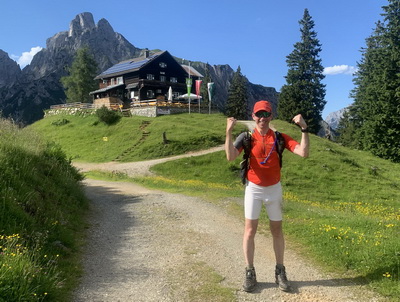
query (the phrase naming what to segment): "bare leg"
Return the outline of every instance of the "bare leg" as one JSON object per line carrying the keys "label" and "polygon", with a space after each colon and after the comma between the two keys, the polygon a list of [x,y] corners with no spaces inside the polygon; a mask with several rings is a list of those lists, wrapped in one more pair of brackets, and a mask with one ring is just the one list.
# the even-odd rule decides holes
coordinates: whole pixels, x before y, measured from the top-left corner
{"label": "bare leg", "polygon": [[243,239],[243,248],[245,260],[247,267],[253,267],[254,265],[255,240],[254,240],[256,233],[258,225],[258,219],[256,220],[251,220],[246,218],[245,221],[245,227]]}
{"label": "bare leg", "polygon": [[275,252],[276,264],[280,264],[283,265],[284,259],[284,255],[285,243],[282,228],[282,221],[271,221],[270,219],[270,230],[272,235],[274,252]]}

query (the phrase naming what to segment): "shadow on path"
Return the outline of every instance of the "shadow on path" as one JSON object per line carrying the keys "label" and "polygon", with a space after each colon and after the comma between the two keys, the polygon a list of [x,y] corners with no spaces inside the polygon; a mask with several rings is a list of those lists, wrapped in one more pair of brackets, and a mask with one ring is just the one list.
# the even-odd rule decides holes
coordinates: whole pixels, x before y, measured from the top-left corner
{"label": "shadow on path", "polygon": [[151,270],[146,266],[144,262],[128,262],[137,266],[133,267],[128,265],[124,266],[124,257],[134,257],[136,248],[144,243],[146,239],[136,235],[132,230],[140,230],[141,224],[138,218],[135,214],[135,206],[143,202],[143,196],[139,195],[128,195],[123,193],[117,188],[104,187],[100,184],[96,185],[90,182],[85,182],[85,190],[87,197],[91,200],[90,205],[90,209],[88,217],[87,244],[84,248],[84,256],[83,261],[85,273],[83,277],[78,291],[73,301],[88,301],[86,294],[100,292],[106,287],[109,288],[119,283],[124,283],[133,278],[140,278],[145,279],[152,274]]}

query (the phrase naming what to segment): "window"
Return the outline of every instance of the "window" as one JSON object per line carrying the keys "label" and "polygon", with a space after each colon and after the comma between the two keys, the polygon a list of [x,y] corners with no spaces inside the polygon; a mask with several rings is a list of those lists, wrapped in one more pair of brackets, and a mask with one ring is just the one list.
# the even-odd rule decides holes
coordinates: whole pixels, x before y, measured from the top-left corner
{"label": "window", "polygon": [[147,97],[150,98],[154,98],[154,91],[152,90],[148,90],[147,93]]}
{"label": "window", "polygon": [[161,94],[162,92],[162,90],[161,89],[157,89],[156,92],[157,94]]}
{"label": "window", "polygon": [[136,91],[131,91],[130,94],[130,98],[133,99],[137,97],[138,97],[138,92]]}
{"label": "window", "polygon": [[166,68],[167,66],[167,64],[163,62],[160,62],[159,65],[161,68]]}
{"label": "window", "polygon": [[166,76],[162,75],[160,77],[160,81],[165,82],[166,80]]}
{"label": "window", "polygon": [[111,86],[114,85],[115,85],[115,79],[113,77],[111,80]]}
{"label": "window", "polygon": [[152,74],[147,74],[147,80],[154,80],[154,75]]}
{"label": "window", "polygon": [[117,77],[116,80],[117,80],[117,84],[123,84],[123,77],[121,76],[119,77]]}
{"label": "window", "polygon": [[175,77],[171,77],[170,80],[171,82],[176,83],[177,83],[177,78]]}

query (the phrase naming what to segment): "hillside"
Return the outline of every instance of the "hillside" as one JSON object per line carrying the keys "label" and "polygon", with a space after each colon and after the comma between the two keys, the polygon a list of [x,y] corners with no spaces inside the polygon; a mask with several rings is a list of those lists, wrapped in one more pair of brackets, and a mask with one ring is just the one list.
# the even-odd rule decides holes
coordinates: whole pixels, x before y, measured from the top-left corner
{"label": "hillside", "polygon": [[1,198],[0,213],[0,301],[68,301],[68,296],[70,289],[74,284],[79,273],[79,267],[77,260],[82,231],[84,227],[83,218],[87,208],[87,202],[80,184],[82,177],[66,158],[62,150],[54,144],[45,141],[35,133],[27,129],[21,130],[9,121],[0,120],[0,194]]}
{"label": "hillside", "polygon": [[[349,149],[311,134],[311,150],[309,159],[303,159],[285,151],[282,178],[285,201],[285,229],[292,245],[312,259],[318,265],[340,276],[346,276],[354,282],[366,285],[387,297],[397,297],[400,293],[398,286],[400,268],[398,258],[400,247],[399,232],[400,208],[399,204],[400,196],[398,181],[400,177],[399,165],[374,157],[369,153]],[[117,125],[107,126],[96,123],[95,118],[64,117],[60,116],[42,120],[30,126],[48,137],[57,138],[57,142],[66,149],[68,155],[80,161],[105,162],[119,157],[125,162],[162,157],[174,154],[203,149],[221,144],[224,139],[226,117],[219,115],[182,114],[151,119],[135,118],[123,118]],[[158,176],[136,177],[134,181],[153,188],[193,195],[212,200],[223,200],[241,198],[243,190],[238,177],[239,158],[236,162],[227,162],[223,151],[198,157],[191,157],[154,166],[152,170]],[[274,119],[273,126],[299,140],[301,134],[296,126]],[[110,175],[106,177],[128,179],[122,175]],[[162,132],[166,132],[167,144],[163,143]],[[69,121],[62,124],[64,118]]]}
{"label": "hillside", "polygon": [[[225,139],[225,117],[221,115],[208,115],[193,113],[158,117],[154,118],[139,117],[123,118],[118,124],[109,126],[99,122],[96,116],[89,116],[83,117],[68,115],[60,115],[47,117],[35,123],[29,127],[41,133],[47,138],[60,144],[68,157],[75,161],[104,162],[115,160],[125,162],[152,159],[185,153],[191,151],[202,150],[223,144]],[[164,134],[166,139],[164,142]]]}
{"label": "hillside", "polygon": [[[289,237],[290,246],[294,246],[326,270],[348,278],[348,282],[354,282],[367,285],[374,290],[388,297],[390,301],[399,301],[395,298],[400,295],[399,280],[400,263],[399,262],[400,240],[398,235],[400,231],[400,192],[399,188],[400,166],[391,162],[377,158],[366,152],[349,149],[311,134],[310,158],[304,159],[285,151],[283,157],[282,181],[285,203],[285,231]],[[166,188],[171,191],[187,192],[205,198],[212,196],[218,198],[241,197],[243,193],[238,176],[238,166],[240,159],[231,164],[225,160],[224,152],[200,157],[184,159],[154,166],[153,171],[159,175],[155,178],[139,179],[144,183],[155,188]],[[281,121],[276,120],[272,122],[276,129],[299,140],[301,134],[297,127]],[[264,223],[262,229],[267,230],[268,226]],[[262,220],[267,221],[265,213]]]}

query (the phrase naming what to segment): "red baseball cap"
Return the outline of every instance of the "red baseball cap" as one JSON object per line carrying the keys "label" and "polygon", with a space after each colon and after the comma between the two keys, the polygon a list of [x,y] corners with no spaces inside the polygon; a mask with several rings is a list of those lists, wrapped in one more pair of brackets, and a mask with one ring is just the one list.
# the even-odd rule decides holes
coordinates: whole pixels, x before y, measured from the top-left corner
{"label": "red baseball cap", "polygon": [[263,100],[260,100],[254,104],[253,113],[257,113],[259,111],[265,111],[273,113],[272,112],[272,108],[271,104],[267,101]]}

